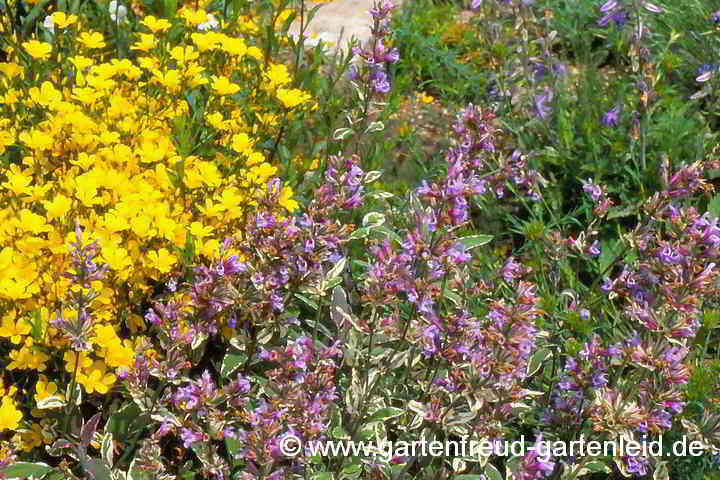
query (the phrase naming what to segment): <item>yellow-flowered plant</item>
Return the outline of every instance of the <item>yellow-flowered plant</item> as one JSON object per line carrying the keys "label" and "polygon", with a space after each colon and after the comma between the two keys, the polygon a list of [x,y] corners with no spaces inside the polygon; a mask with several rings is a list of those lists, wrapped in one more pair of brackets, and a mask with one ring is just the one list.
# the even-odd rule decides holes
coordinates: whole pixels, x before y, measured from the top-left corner
{"label": "yellow-flowered plant", "polygon": [[[279,170],[267,146],[275,146],[289,117],[318,108],[308,92],[294,86],[289,68],[272,60],[255,38],[263,31],[250,17],[240,16],[235,23],[223,23],[218,30],[198,29],[212,18],[202,9],[183,7],[174,20],[145,15],[129,38],[129,55],[118,58],[108,36],[78,15],[60,11],[51,14],[52,37],[29,38],[10,49],[8,61],[0,64],[0,277],[0,348],[0,360],[10,372],[30,372],[40,379],[23,392],[36,413],[62,407],[72,379],[88,395],[107,394],[134,363],[134,342],[124,337],[145,328],[141,306],[147,304],[157,283],[181,276],[194,255],[214,259],[224,238],[241,232],[248,212]],[[107,276],[83,286],[74,284],[65,274],[73,272],[70,244],[76,240],[76,228],[83,232],[83,247],[95,242],[99,249],[96,261],[109,269]],[[87,310],[92,316],[88,351],[77,351],[54,324],[56,318],[72,321],[79,314],[67,300],[74,294],[93,291],[94,297]],[[13,397],[15,390],[0,399],[0,431],[20,429],[23,415]],[[20,437],[30,449],[45,442],[39,424],[26,424]],[[281,203],[290,213],[298,207],[290,188],[283,189]],[[278,26],[287,20],[292,12],[284,10],[274,17]]]}

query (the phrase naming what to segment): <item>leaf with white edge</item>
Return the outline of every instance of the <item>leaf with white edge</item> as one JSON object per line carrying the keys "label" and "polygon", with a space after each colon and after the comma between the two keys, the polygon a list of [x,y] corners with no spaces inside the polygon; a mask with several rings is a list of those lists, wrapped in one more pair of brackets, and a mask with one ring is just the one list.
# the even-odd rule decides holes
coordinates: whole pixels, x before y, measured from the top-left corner
{"label": "leaf with white edge", "polygon": [[667,462],[663,461],[659,461],[656,465],[653,475],[653,480],[669,480],[669,472],[667,466]]}
{"label": "leaf with white edge", "polygon": [[338,329],[342,328],[345,324],[345,317],[351,315],[351,310],[348,302],[347,295],[343,288],[339,285],[333,288],[330,314],[332,319]]}
{"label": "leaf with white edge", "polygon": [[446,287],[443,293],[444,297],[452,301],[455,306],[457,306],[461,305],[462,301],[462,297],[458,294],[447,287]]}
{"label": "leaf with white edge", "polygon": [[373,133],[383,131],[385,127],[382,121],[375,121],[370,123],[366,129],[365,133]]}
{"label": "leaf with white edge", "polygon": [[373,170],[375,171],[370,171],[366,172],[364,176],[363,181],[364,184],[368,184],[375,181],[381,177],[382,175],[382,171],[381,171]]}
{"label": "leaf with white edge", "polygon": [[333,134],[333,139],[336,140],[343,140],[354,132],[351,128],[338,128]]}
{"label": "leaf with white edge", "polygon": [[325,282],[329,282],[340,276],[345,267],[347,259],[343,257],[329,270],[325,278]]}
{"label": "leaf with white edge", "polygon": [[360,228],[355,230],[350,234],[348,238],[352,240],[363,239],[369,236],[371,230],[372,229],[368,228],[363,227],[365,228]]}
{"label": "leaf with white edge", "polygon": [[221,375],[223,378],[227,378],[231,375],[247,360],[247,355],[240,353],[229,353],[224,356],[221,368]]}
{"label": "leaf with white edge", "polygon": [[65,399],[59,396],[54,395],[45,398],[37,402],[36,407],[39,409],[45,409],[60,408],[65,407],[66,403]]}
{"label": "leaf with white edge", "polygon": [[528,362],[527,371],[527,375],[528,377],[533,375],[540,369],[544,362],[552,356],[552,352],[548,349],[538,349],[531,355]]}
{"label": "leaf with white edge", "polygon": [[462,475],[458,475],[453,477],[454,479],[459,480],[486,480],[486,476],[479,474],[466,474]]}
{"label": "leaf with white edge", "polygon": [[154,477],[152,473],[142,470],[135,465],[137,459],[133,459],[130,465],[127,476],[127,480],[153,480]]}
{"label": "leaf with white edge", "polygon": [[393,198],[394,196],[392,193],[380,191],[376,191],[378,192],[373,192],[368,195],[370,198],[377,199],[384,199]]}
{"label": "leaf with white edge", "polygon": [[371,228],[375,228],[380,226],[384,224],[386,219],[385,215],[377,212],[370,212],[363,217],[362,224],[364,227]]}
{"label": "leaf with white edge", "polygon": [[395,232],[392,230],[383,225],[384,226],[376,227],[376,231],[380,232],[386,235],[397,242],[398,244],[402,244],[403,242],[402,238]]}
{"label": "leaf with white edge", "polygon": [[482,235],[472,235],[461,238],[459,242],[463,244],[467,250],[488,244],[492,241],[493,237],[492,235]]}
{"label": "leaf with white edge", "polygon": [[365,423],[369,424],[370,423],[379,421],[383,421],[403,415],[406,411],[404,409],[393,407],[386,407],[380,409],[372,414]]}
{"label": "leaf with white edge", "polygon": [[584,467],[590,472],[593,473],[610,473],[611,469],[606,463],[599,461],[596,460],[588,462]]}
{"label": "leaf with white edge", "polygon": [[715,195],[712,199],[708,204],[707,210],[713,215],[716,217],[720,217],[720,193],[719,195]]}
{"label": "leaf with white edge", "polygon": [[241,441],[231,436],[226,436],[224,437],[226,449],[229,455],[232,462],[238,461],[242,458],[242,454],[244,443]]}
{"label": "leaf with white edge", "polygon": [[498,469],[491,464],[486,464],[485,467],[485,474],[487,478],[487,480],[503,480],[502,474],[500,473]]}
{"label": "leaf with white edge", "polygon": [[102,413],[98,412],[86,423],[82,426],[81,430],[80,435],[81,440],[84,446],[89,446],[96,431],[99,423],[102,417]]}
{"label": "leaf with white edge", "polygon": [[90,479],[99,480],[113,480],[112,474],[110,468],[104,463],[100,459],[94,458],[90,458],[87,462],[81,463],[86,473]]}
{"label": "leaf with white edge", "polygon": [[318,472],[310,476],[311,480],[332,480],[333,478],[332,474],[329,472]]}
{"label": "leaf with white edge", "polygon": [[317,311],[318,307],[317,303],[306,296],[298,293],[297,294],[296,292],[295,297],[299,299],[304,303],[313,309]]}
{"label": "leaf with white edge", "polygon": [[105,460],[106,464],[112,467],[114,463],[113,437],[112,433],[107,433],[103,436],[101,450],[102,458]]}
{"label": "leaf with white edge", "polygon": [[456,457],[452,459],[452,467],[454,472],[459,472],[463,471],[467,469],[467,464],[463,459]]}
{"label": "leaf with white edge", "polygon": [[42,463],[17,462],[14,465],[0,469],[0,475],[2,475],[8,480],[16,479],[20,480],[39,479],[43,476],[48,474],[53,471],[53,468],[46,464]]}

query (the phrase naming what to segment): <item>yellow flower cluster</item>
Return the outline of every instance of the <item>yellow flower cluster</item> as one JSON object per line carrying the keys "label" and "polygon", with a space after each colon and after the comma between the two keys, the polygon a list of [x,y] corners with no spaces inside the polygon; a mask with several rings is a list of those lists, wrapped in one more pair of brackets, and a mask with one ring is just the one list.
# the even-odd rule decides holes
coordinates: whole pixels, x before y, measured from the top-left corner
{"label": "yellow flower cluster", "polygon": [[[48,43],[33,39],[23,42],[21,51],[11,51],[8,63],[0,63],[0,164],[7,165],[0,172],[0,340],[6,339],[11,348],[8,358],[0,359],[10,369],[44,372],[35,392],[25,392],[41,408],[52,408],[72,374],[87,393],[107,393],[117,380],[116,374],[133,366],[133,343],[118,334],[124,327],[135,333],[145,325],[137,306],[147,300],[155,283],[165,281],[173,270],[180,271],[190,245],[195,254],[214,259],[225,236],[238,234],[249,211],[277,171],[260,147],[276,136],[288,114],[317,107],[307,92],[291,87],[292,78],[285,66],[271,62],[253,42],[260,29],[245,17],[236,25],[223,25],[221,31],[198,32],[197,26],[208,20],[207,12],[183,7],[175,21],[146,16],[130,40],[135,59],[108,57],[108,41],[101,32],[85,29],[82,18],[58,12],[52,15],[57,42]],[[64,303],[72,290],[83,289],[62,275],[72,270],[69,244],[75,241],[76,224],[83,230],[85,245],[96,242],[100,249],[96,262],[109,266],[107,277],[90,285],[98,295],[89,307],[93,317],[90,352],[75,353],[63,335],[51,326],[51,318],[78,315]],[[0,431],[16,429],[22,417],[9,395],[0,402]],[[280,200],[288,212],[298,208],[288,187]],[[66,373],[51,372],[53,355],[64,356]]]}

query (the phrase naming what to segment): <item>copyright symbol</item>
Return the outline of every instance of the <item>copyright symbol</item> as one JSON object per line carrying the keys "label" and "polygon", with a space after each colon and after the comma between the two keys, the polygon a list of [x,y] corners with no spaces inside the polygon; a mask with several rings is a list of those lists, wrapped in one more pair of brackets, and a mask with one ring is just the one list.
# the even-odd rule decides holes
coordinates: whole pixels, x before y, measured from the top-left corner
{"label": "copyright symbol", "polygon": [[300,452],[302,447],[300,439],[296,436],[292,434],[287,434],[280,442],[280,450],[283,455],[287,457],[293,457],[297,456]]}

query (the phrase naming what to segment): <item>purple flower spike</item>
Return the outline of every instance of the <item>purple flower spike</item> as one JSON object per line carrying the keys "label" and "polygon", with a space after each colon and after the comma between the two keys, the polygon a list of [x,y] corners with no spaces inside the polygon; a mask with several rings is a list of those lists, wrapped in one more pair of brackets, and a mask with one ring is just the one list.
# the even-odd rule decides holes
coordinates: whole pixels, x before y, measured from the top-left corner
{"label": "purple flower spike", "polygon": [[618,116],[620,112],[619,106],[615,106],[603,115],[602,120],[603,125],[607,127],[613,127],[617,126],[618,122]]}

